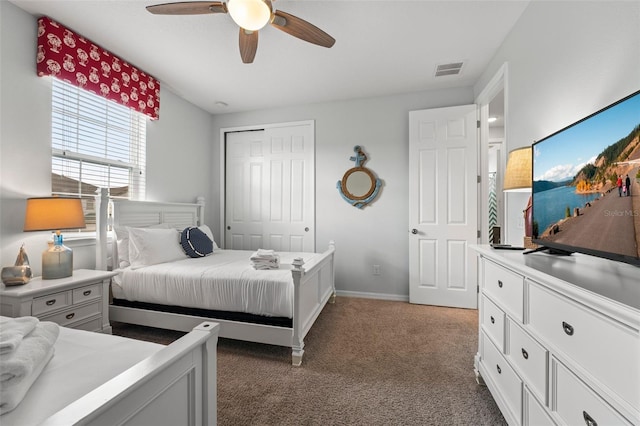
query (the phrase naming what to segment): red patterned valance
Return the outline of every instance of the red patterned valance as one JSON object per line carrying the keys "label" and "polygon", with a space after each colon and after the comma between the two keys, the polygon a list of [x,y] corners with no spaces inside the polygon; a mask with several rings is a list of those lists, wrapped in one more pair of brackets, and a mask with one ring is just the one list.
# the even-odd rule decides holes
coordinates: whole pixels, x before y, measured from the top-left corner
{"label": "red patterned valance", "polygon": [[158,119],[160,85],[158,81],[125,61],[47,17],[43,17],[38,20],[37,71],[39,76],[53,76],[145,114],[152,119]]}

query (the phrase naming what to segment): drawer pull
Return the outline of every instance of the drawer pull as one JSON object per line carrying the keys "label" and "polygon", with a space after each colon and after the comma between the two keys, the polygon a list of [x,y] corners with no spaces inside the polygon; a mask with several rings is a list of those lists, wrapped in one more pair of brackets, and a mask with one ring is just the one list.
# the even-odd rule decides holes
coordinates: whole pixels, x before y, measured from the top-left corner
{"label": "drawer pull", "polygon": [[90,295],[92,291],[91,290],[87,290],[83,292],[84,297],[85,296],[89,296]]}
{"label": "drawer pull", "polygon": [[597,426],[597,422],[585,411],[583,411],[583,417],[587,426]]}
{"label": "drawer pull", "polygon": [[523,348],[520,350],[522,351],[522,355],[524,359],[528,359],[529,356],[527,351]]}
{"label": "drawer pull", "polygon": [[496,365],[497,370],[500,375],[501,373],[501,369],[499,365]]}
{"label": "drawer pull", "polygon": [[574,334],[574,330],[573,326],[563,321],[562,324],[564,331],[567,335],[571,336]]}
{"label": "drawer pull", "polygon": [[503,282],[500,280],[498,280],[498,287],[501,288],[503,287]]}
{"label": "drawer pull", "polygon": [[51,306],[55,304],[56,303],[56,299],[51,299],[53,300],[49,300],[45,302],[47,306]]}
{"label": "drawer pull", "polygon": [[493,324],[495,323],[495,319],[492,315],[490,318],[491,323]]}
{"label": "drawer pull", "polygon": [[75,315],[75,313],[71,313],[66,315],[66,319],[70,319],[69,320],[73,318]]}

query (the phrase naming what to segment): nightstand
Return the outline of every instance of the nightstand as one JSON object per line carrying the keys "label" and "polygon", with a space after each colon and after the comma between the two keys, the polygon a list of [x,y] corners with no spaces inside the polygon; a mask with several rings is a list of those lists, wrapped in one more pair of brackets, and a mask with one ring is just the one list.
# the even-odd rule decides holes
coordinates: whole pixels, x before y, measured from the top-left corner
{"label": "nightstand", "polygon": [[33,278],[28,284],[16,286],[6,286],[0,283],[0,315],[10,317],[33,316],[45,321],[52,321],[66,327],[106,333],[111,334],[111,326],[109,320],[109,288],[110,280],[116,273],[109,271],[102,271],[79,269],[73,271],[73,275],[67,278],[44,280],[40,277]]}

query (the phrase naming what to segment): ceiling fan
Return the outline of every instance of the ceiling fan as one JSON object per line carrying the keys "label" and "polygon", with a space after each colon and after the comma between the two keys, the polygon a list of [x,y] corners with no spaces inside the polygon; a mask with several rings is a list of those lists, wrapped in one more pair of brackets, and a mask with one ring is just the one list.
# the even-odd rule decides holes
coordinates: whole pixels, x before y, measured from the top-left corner
{"label": "ceiling fan", "polygon": [[227,0],[225,1],[192,1],[162,4],[147,6],[146,8],[150,13],[162,15],[185,15],[229,13],[234,21],[240,26],[239,41],[240,53],[243,63],[252,63],[256,54],[258,42],[258,31],[268,24],[293,36],[310,43],[329,48],[334,45],[335,39],[314,25],[302,19],[288,13],[273,8],[272,0]]}

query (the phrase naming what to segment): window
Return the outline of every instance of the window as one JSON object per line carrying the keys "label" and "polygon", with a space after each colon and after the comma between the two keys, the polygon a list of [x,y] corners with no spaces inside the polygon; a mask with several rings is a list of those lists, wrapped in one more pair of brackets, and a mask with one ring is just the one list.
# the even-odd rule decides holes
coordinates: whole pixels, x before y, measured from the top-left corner
{"label": "window", "polygon": [[82,198],[87,226],[86,231],[95,231],[96,215],[94,197],[97,188],[107,188],[109,195],[114,198],[145,199],[145,187],[146,116],[133,110],[62,81],[54,78],[52,94],[52,195],[77,196]]}

